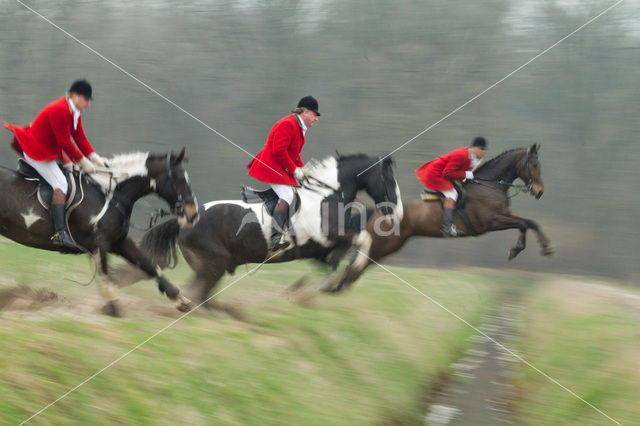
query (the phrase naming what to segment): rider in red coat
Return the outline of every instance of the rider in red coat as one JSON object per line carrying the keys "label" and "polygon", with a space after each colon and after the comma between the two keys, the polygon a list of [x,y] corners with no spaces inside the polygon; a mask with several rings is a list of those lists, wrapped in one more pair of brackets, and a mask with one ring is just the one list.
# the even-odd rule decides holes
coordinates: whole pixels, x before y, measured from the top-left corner
{"label": "rider in red coat", "polygon": [[263,182],[269,183],[279,198],[274,211],[270,247],[271,251],[287,247],[290,243],[283,234],[289,214],[289,207],[294,198],[294,193],[292,186],[304,178],[303,165],[300,154],[305,141],[306,130],[314,125],[320,115],[317,100],[311,96],[306,96],[301,99],[292,114],[284,117],[274,124],[268,136],[265,146],[248,165],[249,170],[248,174]]}
{"label": "rider in red coat", "polygon": [[457,236],[457,231],[452,222],[457,197],[457,193],[452,182],[453,180],[474,179],[472,171],[480,162],[484,156],[487,144],[485,138],[481,137],[477,137],[473,140],[470,148],[465,147],[459,148],[447,154],[425,164],[416,170],[415,173],[419,181],[427,188],[431,190],[441,192],[445,197],[444,208],[443,227],[442,229],[444,236]]}
{"label": "rider in red coat", "polygon": [[[92,86],[85,80],[78,80],[72,84],[67,94],[59,99],[50,103],[43,108],[30,125],[22,127],[15,126],[5,122],[3,126],[14,133],[12,147],[22,154],[26,162],[34,168],[50,184],[54,191],[50,211],[54,225],[53,244],[72,249],[78,249],[66,230],[65,217],[65,204],[67,188],[67,181],[57,162],[66,156],[76,163],[80,163],[82,170],[93,174],[96,170],[94,164],[104,168],[107,164],[95,151],[85,136],[80,115],[90,104],[92,97]],[[72,136],[78,148],[71,141]]]}

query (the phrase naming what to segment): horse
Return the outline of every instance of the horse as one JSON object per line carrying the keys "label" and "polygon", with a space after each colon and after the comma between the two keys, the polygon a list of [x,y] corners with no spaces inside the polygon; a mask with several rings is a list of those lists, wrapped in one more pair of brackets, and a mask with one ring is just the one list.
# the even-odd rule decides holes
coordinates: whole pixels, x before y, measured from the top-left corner
{"label": "horse", "polygon": [[[528,192],[538,200],[544,193],[544,183],[541,177],[541,168],[538,156],[540,145],[535,143],[531,147],[508,150],[479,166],[473,171],[474,179],[463,182],[461,187],[463,195],[457,203],[457,212],[454,222],[458,230],[463,230],[463,236],[476,236],[489,232],[511,229],[518,229],[520,233],[516,245],[509,250],[508,260],[515,258],[526,246],[526,231],[531,228],[536,234],[541,247],[541,255],[548,256],[554,253],[549,240],[535,221],[511,214],[508,189],[515,188],[523,192]],[[394,230],[384,221],[380,220],[378,213],[370,212],[366,227],[372,239],[369,251],[365,253],[367,260],[364,264],[353,262],[346,267],[336,286],[324,289],[331,292],[338,292],[347,288],[357,280],[367,266],[399,250],[410,237],[419,236],[442,238],[443,207],[440,196],[431,201],[413,200],[404,205],[404,217]],[[348,251],[343,247],[337,257],[343,259]],[[517,185],[512,182],[519,178],[525,185]]]}
{"label": "horse", "polygon": [[[393,160],[389,157],[383,160],[363,154],[347,155],[336,154],[321,161],[310,161],[304,168],[307,178],[297,189],[299,210],[292,204],[290,211],[290,232],[295,242],[294,246],[272,253],[268,248],[272,221],[267,204],[271,203],[271,211],[277,199],[266,197],[264,193],[259,195],[268,200],[266,204],[235,200],[210,201],[200,208],[201,220],[192,228],[180,228],[174,219],[154,227],[143,236],[141,247],[158,265],[174,267],[177,262],[176,243],[180,248],[182,254],[196,274],[194,284],[198,301],[205,302],[209,294],[225,272],[232,274],[238,265],[249,263],[269,263],[284,262],[302,258],[326,259],[336,246],[357,247],[367,251],[370,243],[369,233],[359,230],[352,232],[346,225],[350,208],[361,208],[362,204],[354,202],[357,192],[364,189],[373,199],[382,215],[390,221],[401,219],[403,214],[400,199],[400,191],[392,170]],[[366,257],[353,259],[355,264],[366,262]]]}
{"label": "horse", "polygon": [[193,226],[198,220],[197,202],[192,192],[187,174],[182,165],[185,149],[177,155],[171,153],[159,155],[144,153],[120,154],[108,160],[110,168],[101,173],[88,175],[74,171],[70,187],[76,190],[68,198],[65,217],[71,237],[80,249],[76,250],[63,249],[51,242],[52,224],[48,212],[47,201],[38,201],[51,187],[46,183],[39,185],[37,176],[28,181],[16,171],[0,166],[0,186],[5,189],[0,192],[0,234],[20,244],[38,249],[76,254],[87,253],[93,256],[99,270],[101,292],[106,301],[102,311],[109,315],[119,316],[116,288],[108,273],[107,253],[117,254],[144,272],[146,276],[156,278],[160,293],[165,293],[169,299],[177,301],[179,311],[190,310],[191,303],[172,283],[162,276],[161,270],[146,257],[127,234],[134,203],[140,198],[153,192],[166,201],[177,215],[181,225]]}

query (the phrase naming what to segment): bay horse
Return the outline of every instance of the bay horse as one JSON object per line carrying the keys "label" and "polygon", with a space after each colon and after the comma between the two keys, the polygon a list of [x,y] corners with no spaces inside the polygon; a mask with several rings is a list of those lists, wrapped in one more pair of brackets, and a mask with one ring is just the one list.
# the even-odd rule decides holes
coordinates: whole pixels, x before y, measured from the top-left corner
{"label": "bay horse", "polygon": [[[541,247],[541,255],[546,256],[554,253],[549,240],[535,221],[511,214],[508,190],[514,187],[527,192],[539,199],[544,193],[544,183],[541,177],[541,168],[538,156],[540,145],[534,144],[527,148],[520,148],[506,151],[473,170],[474,180],[462,183],[464,211],[468,219],[463,220],[457,213],[454,220],[457,229],[463,231],[463,236],[477,236],[488,232],[512,229],[518,229],[520,233],[516,245],[509,250],[508,261],[514,258],[526,247],[526,231],[531,228],[536,234]],[[366,227],[373,241],[367,253],[368,259],[364,264],[353,262],[346,267],[336,286],[327,290],[336,292],[346,289],[357,280],[367,266],[399,250],[410,237],[419,236],[442,238],[443,207],[441,201],[424,201],[420,199],[404,203],[404,218],[393,230],[386,221],[380,221],[378,212],[370,212]],[[513,185],[513,181],[519,178],[524,182],[524,186]],[[337,258],[344,258],[347,251],[343,246]]]}
{"label": "bay horse", "polygon": [[[192,228],[180,228],[174,219],[154,227],[144,235],[140,246],[158,265],[173,267],[177,263],[176,244],[180,247],[182,254],[196,274],[194,285],[198,302],[204,302],[211,291],[225,272],[233,273],[238,265],[249,263],[269,263],[284,262],[302,258],[314,258],[323,261],[336,246],[357,247],[367,252],[371,240],[368,233],[359,229],[355,233],[348,229],[346,219],[349,215],[349,208],[360,208],[362,204],[354,202],[357,192],[363,189],[373,198],[381,214],[388,218],[401,219],[403,215],[399,188],[393,174],[391,157],[381,160],[377,157],[361,154],[332,156],[320,161],[311,161],[303,168],[308,178],[297,190],[299,198],[299,211],[293,205],[290,210],[290,232],[295,242],[294,246],[274,253],[268,250],[272,219],[264,203],[250,203],[239,200],[224,200],[205,203],[200,210],[201,220]],[[366,256],[353,259],[356,265],[367,261]]]}
{"label": "bay horse", "polygon": [[157,280],[159,290],[169,298],[178,302],[178,309],[184,311],[190,309],[190,301],[170,282],[162,276],[161,270],[146,257],[127,234],[134,203],[141,197],[154,192],[169,204],[182,224],[191,226],[198,221],[197,203],[191,189],[187,174],[182,165],[185,149],[178,154],[157,155],[146,153],[121,154],[109,159],[110,174],[97,173],[91,176],[74,171],[75,195],[69,197],[66,219],[70,235],[81,250],[70,251],[54,245],[51,240],[53,226],[45,203],[38,200],[38,182],[28,180],[13,170],[0,166],[0,186],[4,189],[0,193],[0,233],[19,244],[45,250],[76,254],[87,253],[92,255],[98,266],[101,292],[106,301],[103,312],[115,316],[119,315],[115,286],[108,274],[107,252],[117,254],[144,272],[147,277],[153,277]]}

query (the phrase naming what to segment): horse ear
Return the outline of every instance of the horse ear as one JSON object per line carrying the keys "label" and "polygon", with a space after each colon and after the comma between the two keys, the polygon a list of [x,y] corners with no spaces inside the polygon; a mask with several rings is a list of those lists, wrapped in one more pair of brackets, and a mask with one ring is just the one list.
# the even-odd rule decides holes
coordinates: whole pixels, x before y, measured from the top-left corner
{"label": "horse ear", "polygon": [[184,146],[177,156],[175,156],[173,160],[174,164],[178,164],[182,162],[184,159],[185,152],[185,148]]}
{"label": "horse ear", "polygon": [[383,160],[383,164],[387,165],[392,166],[395,164],[393,159],[391,155],[387,155]]}
{"label": "horse ear", "polygon": [[529,148],[529,152],[532,154],[537,153],[537,152],[540,148],[540,145],[535,143]]}

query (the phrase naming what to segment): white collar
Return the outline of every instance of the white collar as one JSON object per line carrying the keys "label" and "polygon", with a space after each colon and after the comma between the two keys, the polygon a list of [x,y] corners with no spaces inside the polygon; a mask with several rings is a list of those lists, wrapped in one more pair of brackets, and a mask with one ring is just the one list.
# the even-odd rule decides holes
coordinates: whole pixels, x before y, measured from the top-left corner
{"label": "white collar", "polygon": [[80,112],[75,105],[70,97],[68,99],[67,97],[68,104],[73,113],[74,130],[77,130],[77,124],[81,113]]}
{"label": "white collar", "polygon": [[308,128],[307,127],[304,123],[304,122],[299,114],[296,114],[296,117],[302,128],[303,132],[303,136],[305,136]]}
{"label": "white collar", "polygon": [[480,164],[481,160],[481,159],[474,155],[473,151],[470,148],[469,153],[469,157],[471,161],[471,169],[474,169]]}

